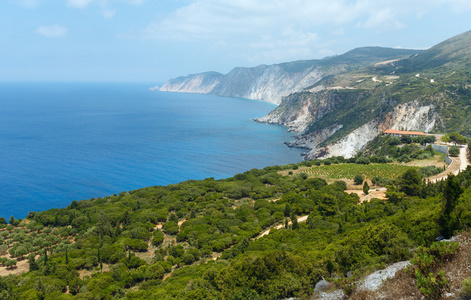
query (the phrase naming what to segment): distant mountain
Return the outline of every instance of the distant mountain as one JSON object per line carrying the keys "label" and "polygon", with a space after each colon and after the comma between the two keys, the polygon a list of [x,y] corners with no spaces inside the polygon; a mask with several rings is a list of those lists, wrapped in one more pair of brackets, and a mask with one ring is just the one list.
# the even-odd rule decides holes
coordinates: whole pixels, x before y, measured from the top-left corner
{"label": "distant mountain", "polygon": [[419,52],[415,50],[409,50],[374,47],[365,47],[352,50],[342,55],[325,58],[321,60],[308,60],[291,62],[273,65],[262,65],[251,68],[236,68],[224,75],[216,72],[209,72],[190,75],[169,80],[159,90],[164,91],[214,94],[224,96],[237,97],[267,101],[277,104],[281,102],[282,97],[301,91],[308,87],[313,85],[324,77],[355,70],[380,61],[407,57]]}

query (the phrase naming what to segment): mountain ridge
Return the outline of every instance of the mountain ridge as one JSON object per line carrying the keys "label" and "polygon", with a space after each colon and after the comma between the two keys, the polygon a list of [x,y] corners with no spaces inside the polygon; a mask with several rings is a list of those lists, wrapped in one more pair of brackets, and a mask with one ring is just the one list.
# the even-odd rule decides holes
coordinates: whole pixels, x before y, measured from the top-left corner
{"label": "mountain ridge", "polygon": [[328,57],[322,59],[302,60],[270,65],[259,65],[251,68],[241,67],[236,67],[226,74],[215,72],[207,72],[187,75],[171,79],[161,87],[159,91],[174,92],[181,92],[215,94],[221,96],[235,97],[266,101],[280,105],[282,97],[287,96],[295,92],[299,92],[315,84],[324,77],[354,69],[379,61],[408,56],[418,53],[417,50],[396,49],[377,47],[360,47],[340,55]]}

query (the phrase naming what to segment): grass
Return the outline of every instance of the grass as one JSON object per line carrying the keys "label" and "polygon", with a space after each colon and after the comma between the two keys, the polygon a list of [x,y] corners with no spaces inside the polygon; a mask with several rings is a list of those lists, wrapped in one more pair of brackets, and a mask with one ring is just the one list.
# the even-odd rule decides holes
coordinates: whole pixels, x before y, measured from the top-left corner
{"label": "grass", "polygon": [[417,167],[394,164],[370,164],[366,165],[356,164],[336,164],[334,165],[324,165],[303,169],[302,172],[322,178],[327,179],[348,179],[353,180],[356,175],[361,174],[366,178],[371,179],[374,177],[390,178],[391,179],[396,178],[411,168],[419,168]]}

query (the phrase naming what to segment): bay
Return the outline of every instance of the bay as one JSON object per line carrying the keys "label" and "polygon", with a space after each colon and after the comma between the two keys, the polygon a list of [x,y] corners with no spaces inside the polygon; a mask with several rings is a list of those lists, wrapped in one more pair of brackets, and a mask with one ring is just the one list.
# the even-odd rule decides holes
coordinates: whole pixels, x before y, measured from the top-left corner
{"label": "bay", "polygon": [[250,169],[298,162],[302,160],[301,150],[288,148],[282,143],[292,138],[284,127],[254,123],[252,119],[266,114],[276,106],[265,102],[208,95],[155,92],[148,91],[149,84],[105,83],[0,83],[0,215],[8,219],[11,215],[23,219],[29,211],[36,211],[67,206],[71,201],[105,196],[148,186],[165,185],[191,179],[225,178]]}

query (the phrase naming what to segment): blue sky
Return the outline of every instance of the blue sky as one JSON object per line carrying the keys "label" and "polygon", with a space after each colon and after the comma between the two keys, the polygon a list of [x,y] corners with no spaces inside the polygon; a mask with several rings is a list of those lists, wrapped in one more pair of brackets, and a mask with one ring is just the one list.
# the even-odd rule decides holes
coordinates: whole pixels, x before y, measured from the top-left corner
{"label": "blue sky", "polygon": [[0,81],[137,81],[162,83],[171,77],[213,70],[225,73],[238,66],[252,66],[297,60],[318,58],[343,53],[356,47],[369,46],[379,46],[424,49],[455,35],[471,29],[471,0],[251,0],[224,1],[220,0],[0,0]]}

